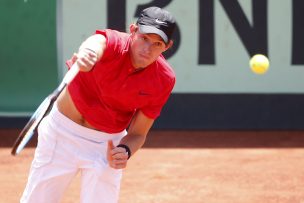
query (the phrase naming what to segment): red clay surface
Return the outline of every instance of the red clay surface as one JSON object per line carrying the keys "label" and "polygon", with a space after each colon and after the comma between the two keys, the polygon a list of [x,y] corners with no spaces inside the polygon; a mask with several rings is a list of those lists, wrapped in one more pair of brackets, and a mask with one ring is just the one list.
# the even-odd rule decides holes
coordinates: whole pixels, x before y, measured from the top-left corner
{"label": "red clay surface", "polygon": [[[145,145],[129,162],[128,166],[124,173],[120,198],[120,203],[304,203],[304,134],[300,131],[287,132],[281,131],[255,132],[237,131],[151,131]],[[35,148],[26,148],[18,157],[10,156],[10,148],[19,130],[1,130],[0,135],[2,139],[0,145],[0,172],[0,202],[10,203],[18,202],[25,185],[30,165]],[[79,202],[79,177],[76,177],[66,193],[62,203]],[[36,144],[32,141],[31,146]]]}

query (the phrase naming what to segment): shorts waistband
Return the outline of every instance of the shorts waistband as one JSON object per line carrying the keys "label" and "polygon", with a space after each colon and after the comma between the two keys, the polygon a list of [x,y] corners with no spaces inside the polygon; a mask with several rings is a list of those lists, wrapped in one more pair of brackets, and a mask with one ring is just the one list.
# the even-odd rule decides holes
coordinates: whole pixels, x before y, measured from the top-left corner
{"label": "shorts waistband", "polygon": [[121,131],[123,132],[115,133],[108,133],[88,128],[85,127],[78,124],[71,120],[63,114],[58,110],[57,103],[54,103],[52,109],[49,114],[49,119],[51,119],[50,125],[54,125],[55,129],[58,124],[61,128],[66,130],[70,134],[81,138],[87,140],[95,142],[103,142],[109,140],[113,140],[120,139],[126,135],[127,134],[126,130]]}

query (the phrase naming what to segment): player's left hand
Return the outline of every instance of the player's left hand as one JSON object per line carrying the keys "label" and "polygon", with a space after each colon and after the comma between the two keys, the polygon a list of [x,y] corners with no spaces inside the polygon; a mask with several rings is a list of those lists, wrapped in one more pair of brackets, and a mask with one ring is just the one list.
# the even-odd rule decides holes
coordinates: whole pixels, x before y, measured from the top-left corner
{"label": "player's left hand", "polygon": [[115,169],[121,169],[126,168],[128,159],[128,155],[125,149],[121,147],[115,147],[112,140],[111,139],[108,143],[107,156],[108,162],[110,166],[111,167]]}

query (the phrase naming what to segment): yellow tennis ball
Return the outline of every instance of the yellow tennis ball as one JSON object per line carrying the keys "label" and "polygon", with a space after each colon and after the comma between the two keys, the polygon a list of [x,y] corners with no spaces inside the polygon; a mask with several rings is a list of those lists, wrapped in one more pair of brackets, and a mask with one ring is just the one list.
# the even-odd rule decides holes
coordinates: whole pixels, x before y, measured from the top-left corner
{"label": "yellow tennis ball", "polygon": [[266,73],[269,67],[269,61],[267,57],[261,54],[257,54],[253,56],[250,60],[249,64],[252,71],[257,74],[262,74]]}

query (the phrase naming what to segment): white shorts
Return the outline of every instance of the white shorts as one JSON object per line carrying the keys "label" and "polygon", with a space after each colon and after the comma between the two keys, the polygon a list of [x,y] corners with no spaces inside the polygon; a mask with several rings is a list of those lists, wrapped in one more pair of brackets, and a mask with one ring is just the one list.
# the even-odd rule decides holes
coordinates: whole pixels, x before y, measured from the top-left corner
{"label": "white shorts", "polygon": [[108,140],[113,140],[114,144],[118,144],[121,138],[126,135],[126,131],[114,134],[110,134],[86,128],[75,123],[59,112],[56,103],[49,115],[43,119],[38,129],[38,144],[35,153],[34,159],[32,163],[27,185],[21,199],[21,203],[56,203],[60,202],[61,198],[72,179],[79,172],[81,172],[81,192],[80,197],[82,203],[114,203],[118,202],[119,193],[122,170],[113,169],[109,165],[106,157],[107,143]]}

